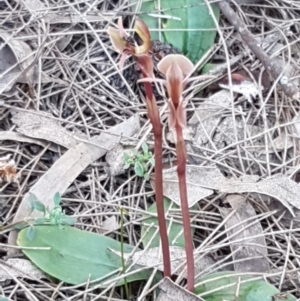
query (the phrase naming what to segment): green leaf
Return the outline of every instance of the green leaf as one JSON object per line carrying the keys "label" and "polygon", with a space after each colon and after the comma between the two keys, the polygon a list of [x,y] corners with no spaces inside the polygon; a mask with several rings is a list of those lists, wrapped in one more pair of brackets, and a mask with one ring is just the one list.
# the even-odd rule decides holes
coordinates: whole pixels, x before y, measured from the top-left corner
{"label": "green leaf", "polygon": [[149,149],[147,144],[144,142],[143,142],[141,146],[142,146],[142,151],[143,149],[144,154],[147,154]]}
{"label": "green leaf", "polygon": [[[40,250],[22,249],[22,251],[35,265],[47,274],[61,281],[71,284],[76,285],[84,283],[89,279],[91,281],[104,277],[111,273],[116,272],[109,278],[112,279],[119,275],[121,266],[121,258],[109,250],[109,248],[120,252],[121,246],[119,242],[103,235],[81,230],[68,226],[46,225],[35,226],[35,237],[31,242],[26,235],[27,229],[24,229],[19,232],[17,242],[20,247],[50,247],[50,250]],[[126,277],[127,282],[146,279],[150,277],[152,270],[146,270]],[[124,243],[124,252],[132,252],[134,247]],[[124,285],[123,279],[118,282],[118,285]]]}
{"label": "green leaf", "polygon": [[33,226],[28,226],[30,227],[26,228],[26,236],[29,241],[33,241],[33,240],[35,237],[35,227]]}
{"label": "green leaf", "polygon": [[148,172],[147,171],[144,175],[144,178],[147,182],[150,178],[150,176]]}
{"label": "green leaf", "polygon": [[128,169],[129,168],[131,164],[127,162],[126,162],[124,166],[124,169]]}
{"label": "green leaf", "polygon": [[46,208],[45,207],[43,203],[38,200],[34,194],[30,194],[29,199],[28,197],[29,204],[30,202],[31,211],[35,210],[45,213]]}
{"label": "green leaf", "polygon": [[143,177],[144,173],[144,168],[142,164],[138,161],[136,161],[135,164],[134,168],[135,172],[136,175],[140,177]]}
{"label": "green leaf", "polygon": [[150,163],[153,167],[155,165],[155,161],[153,155],[149,160]]}
{"label": "green leaf", "polygon": [[126,161],[130,160],[130,155],[129,157],[128,153],[124,152],[123,157],[124,155],[124,160]]}
{"label": "green leaf", "polygon": [[[170,19],[162,19],[161,29],[162,31],[162,42],[168,42],[178,49],[190,59],[194,63],[198,61],[209,49],[214,43],[216,35],[216,27],[212,17],[209,12],[204,0],[160,0],[161,14],[170,15],[174,17],[180,18],[180,20]],[[142,13],[140,16],[149,28],[159,29],[158,23],[160,19],[146,14],[157,11],[158,4],[158,0],[141,0],[142,4],[140,10],[137,10],[137,0],[129,0],[133,12],[137,11]],[[220,12],[216,4],[210,4],[217,21],[219,20]],[[155,40],[159,39],[158,31],[153,31],[151,34],[152,39]],[[174,30],[172,31],[163,31],[165,30]]]}
{"label": "green leaf", "polygon": [[[152,239],[158,227],[158,221],[157,217],[148,217],[149,215],[147,214],[143,216],[147,218],[143,221],[148,225],[143,225],[141,231],[141,235],[143,238],[142,240],[144,247],[148,244],[151,239],[150,248],[158,247],[160,244],[160,238],[159,231],[153,239]],[[184,235],[182,229],[183,229],[182,223],[175,222],[173,221],[169,231],[169,246],[175,246],[184,248],[185,244]],[[164,198],[164,208],[165,212],[172,209],[181,209],[177,205],[167,198]],[[156,203],[154,203],[148,208],[147,212],[156,214],[157,210]],[[167,229],[169,229],[169,221],[166,222]],[[195,228],[192,228],[192,236],[194,233]],[[153,223],[153,225],[149,230],[149,225]],[[182,233],[179,235],[177,234],[182,231]]]}
{"label": "green leaf", "polygon": [[59,206],[61,201],[61,196],[59,192],[56,192],[53,199],[54,203],[55,206]]}
{"label": "green leaf", "polygon": [[[210,280],[210,281],[200,285],[196,285],[195,290],[195,294],[202,296],[207,301],[220,301],[224,300],[229,301],[282,301],[282,297],[280,297],[280,291],[276,287],[269,283],[263,280],[252,280],[251,281],[252,277],[246,275],[240,276],[235,272],[223,271],[225,272],[219,272],[203,276],[195,282],[198,283]],[[286,301],[296,301],[296,299],[293,295],[289,294],[283,299]],[[236,297],[237,285],[239,285],[239,293],[238,297]],[[218,288],[220,289],[212,293],[208,292]],[[222,287],[226,286],[231,284],[231,286],[223,288]],[[242,281],[248,281],[246,282],[240,282]]]}

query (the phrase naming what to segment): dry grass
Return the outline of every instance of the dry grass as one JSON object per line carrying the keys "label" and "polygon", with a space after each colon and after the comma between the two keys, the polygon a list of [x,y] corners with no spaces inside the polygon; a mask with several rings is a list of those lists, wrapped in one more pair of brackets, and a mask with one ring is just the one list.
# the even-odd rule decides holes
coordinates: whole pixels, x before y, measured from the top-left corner
{"label": "dry grass", "polygon": [[[142,129],[132,143],[139,146],[144,139],[151,145],[150,125],[147,119],[145,104],[136,86],[136,72],[129,66],[122,76],[117,67],[117,56],[112,49],[106,33],[107,27],[123,12],[128,12],[128,1],[59,1],[49,0],[44,3],[50,8],[47,14],[60,12],[60,16],[66,15],[69,7],[78,17],[98,11],[99,22],[88,19],[80,23],[50,24],[44,21],[43,12],[33,14],[30,9],[13,1],[7,0],[0,3],[0,22],[3,29],[29,44],[35,50],[43,48],[41,57],[37,59],[38,66],[37,79],[32,90],[25,84],[17,84],[11,94],[2,95],[0,102],[0,131],[14,131],[15,127],[10,118],[9,108],[16,108],[50,113],[69,130],[81,132],[89,137],[97,135],[135,114],[140,114]],[[267,94],[260,95],[252,106],[241,97],[232,105],[231,110],[224,110],[224,116],[233,116],[233,128],[220,128],[226,133],[208,147],[189,144],[189,160],[194,163],[210,166],[215,163],[226,176],[235,177],[245,174],[263,177],[282,173],[299,182],[299,138],[291,137],[293,147],[287,148],[289,134],[294,133],[293,118],[299,113],[299,103],[288,100],[275,84]],[[154,200],[151,185],[137,177],[131,172],[115,177],[106,176],[104,157],[85,169],[63,195],[63,207],[67,213],[79,217],[78,228],[99,232],[102,221],[112,216],[120,216],[119,205],[123,206],[131,215],[125,217],[125,236],[128,243],[138,245],[141,239],[140,228],[143,223],[143,214]],[[284,291],[293,292],[299,299],[300,238],[299,221],[300,213],[296,212],[297,218],[293,219],[272,199],[255,194],[250,194],[245,197],[255,209],[264,230],[263,234],[268,248],[268,259],[272,272],[264,276]],[[299,29],[300,7],[299,1],[284,1],[268,0],[264,4],[244,6],[237,12],[257,37],[266,38],[272,33],[279,35],[284,46],[280,51],[284,60],[292,65],[298,78],[300,27]],[[0,142],[0,157],[11,152],[21,173],[20,184],[0,184],[0,223],[8,223],[12,221],[17,208],[26,193],[66,150],[60,147],[57,152],[49,150],[49,146],[43,147],[29,143],[5,140]],[[219,206],[223,207],[225,195],[217,193],[197,204],[197,210],[191,210],[191,216],[197,224],[195,243],[201,256],[209,255],[229,269],[234,263],[229,255],[232,242],[226,238],[225,221],[219,211]],[[124,291],[118,287],[104,291],[39,280],[13,279],[0,285],[0,293],[14,300],[125,300]],[[221,18],[217,41],[208,59],[225,61],[243,53],[241,65],[250,70],[261,70],[261,64],[250,52],[225,19]],[[197,93],[203,87],[195,86],[190,91],[188,107],[190,115],[208,95],[210,89],[205,89],[200,97]],[[150,301],[153,292],[147,293],[150,283],[131,284],[132,299],[142,295]],[[174,145],[164,139],[164,158],[166,163],[173,164],[175,151]],[[272,141],[281,134],[285,135],[282,142],[282,150],[278,151]],[[47,84],[41,82],[41,70],[52,79]],[[180,218],[180,212],[170,211],[167,218]],[[108,234],[118,240],[121,234],[118,230]],[[0,237],[0,243],[7,244],[7,233]],[[4,245],[0,249],[0,258],[6,258]],[[68,43],[64,50],[59,43]],[[53,79],[60,79],[65,83],[57,83]],[[162,96],[159,105],[164,109]],[[269,214],[274,210],[279,210],[278,214]],[[259,151],[253,152],[255,146]]]}

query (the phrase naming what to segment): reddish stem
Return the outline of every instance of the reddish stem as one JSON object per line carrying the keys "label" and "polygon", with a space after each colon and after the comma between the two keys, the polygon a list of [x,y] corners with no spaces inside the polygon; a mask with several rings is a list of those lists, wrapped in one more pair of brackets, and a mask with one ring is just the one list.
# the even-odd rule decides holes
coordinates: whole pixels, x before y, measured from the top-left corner
{"label": "reddish stem", "polygon": [[178,164],[177,165],[177,170],[179,182],[180,196],[181,202],[181,206],[183,221],[184,236],[185,240],[185,244],[187,263],[187,289],[192,292],[194,292],[194,283],[195,271],[194,267],[193,244],[189,212],[188,202],[187,198],[186,175],[186,158],[185,143],[183,139],[183,135],[181,126],[176,122],[176,129],[177,141],[176,145],[177,159]]}
{"label": "reddish stem", "polygon": [[155,141],[154,149],[155,159],[155,188],[158,222],[160,235],[162,247],[164,270],[164,277],[171,277],[171,269],[170,258],[169,245],[164,209],[163,192],[162,159],[162,127],[160,121],[160,116],[155,97],[154,97],[151,83],[145,82],[144,84],[146,93],[147,103],[147,107],[149,118],[152,124]]}

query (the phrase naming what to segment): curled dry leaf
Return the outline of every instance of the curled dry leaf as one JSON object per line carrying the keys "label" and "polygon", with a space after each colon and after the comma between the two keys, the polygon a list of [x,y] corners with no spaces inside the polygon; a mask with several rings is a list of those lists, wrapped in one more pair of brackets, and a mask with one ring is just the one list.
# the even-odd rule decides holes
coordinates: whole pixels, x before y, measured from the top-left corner
{"label": "curled dry leaf", "polygon": [[[259,95],[259,87],[257,83],[253,82],[253,81],[249,76],[239,73],[233,73],[232,75],[231,73],[232,83],[232,91],[245,96],[249,103],[252,103],[253,99],[258,95]],[[228,78],[225,78],[224,80],[219,83],[219,86],[225,89],[230,90],[229,82]],[[262,86],[261,89],[263,90],[265,87]]]}
{"label": "curled dry leaf", "polygon": [[69,149],[79,144],[83,140],[89,140],[86,136],[81,133],[73,133],[67,130],[62,126],[61,126],[59,121],[55,120],[51,114],[44,113],[40,112],[20,111],[13,109],[11,111],[13,123],[17,126],[17,131],[22,134],[33,138],[40,139],[55,143],[59,145],[63,146]]}
{"label": "curled dry leaf", "polygon": [[[269,263],[267,259],[268,253],[265,239],[263,235],[263,230],[261,224],[257,221],[256,223],[252,223],[256,220],[252,218],[257,214],[251,205],[243,196],[237,195],[229,195],[224,201],[229,203],[235,212],[226,222],[225,226],[228,231],[227,234],[230,238],[228,240],[233,241],[243,239],[243,241],[236,243],[230,243],[233,260],[234,268],[235,271],[244,272],[259,272],[266,273],[270,271]],[[224,208],[218,208],[224,219],[232,212],[232,209]]]}
{"label": "curled dry leaf", "polygon": [[199,297],[192,293],[175,283],[169,278],[165,277],[159,287],[160,287],[160,292],[156,300],[159,301],[187,301],[185,300],[192,301],[203,301],[205,300],[200,297]]}
{"label": "curled dry leaf", "polygon": [[28,260],[22,259],[11,258],[6,261],[1,261],[0,264],[0,282],[12,279],[15,277],[33,279],[40,279],[47,278],[45,274],[43,273]]}
{"label": "curled dry leaf", "polygon": [[125,165],[124,155],[125,149],[119,144],[118,143],[115,147],[108,151],[105,158],[110,167],[106,168],[105,169],[105,170],[108,175],[115,176],[123,173],[124,171],[124,163]]}
{"label": "curled dry leaf", "polygon": [[[51,210],[53,207],[53,197],[57,191],[62,195],[69,186],[86,167],[93,162],[106,154],[107,150],[112,148],[120,139],[120,135],[127,137],[133,136],[140,129],[139,118],[137,114],[127,120],[113,127],[106,132],[94,137],[89,140],[92,144],[88,143],[78,143],[75,147],[71,148],[59,159],[52,166],[27,193],[22,200],[14,217],[13,223],[14,222],[22,221],[31,212],[28,200],[31,194],[35,195],[39,201],[43,202],[43,204]],[[11,231],[9,235],[8,243],[15,246],[17,235],[16,231]],[[41,214],[37,212],[33,212],[30,216],[37,217]],[[9,252],[14,253],[13,248]]]}
{"label": "curled dry leaf", "polygon": [[0,73],[6,75],[2,75],[0,82],[0,94],[9,91],[22,75],[29,83],[30,82],[33,74],[32,68],[29,68],[34,61],[34,57],[31,49],[28,44],[23,41],[19,40],[13,39],[10,34],[3,30],[0,30],[0,42],[7,44],[0,50],[1,64],[0,69]]}
{"label": "curled dry leaf", "polygon": [[19,175],[17,174],[17,170],[15,162],[13,159],[9,159],[11,158],[11,154],[8,155],[3,157],[0,157],[0,183],[5,182],[11,183],[13,182],[17,182],[18,180]]}
{"label": "curled dry leaf", "polygon": [[[216,167],[208,167],[187,165],[186,170],[187,187],[188,193],[189,205],[190,207],[198,201],[212,194],[214,190],[215,190],[225,193],[258,193],[271,196],[281,202],[291,213],[294,217],[293,207],[300,209],[300,203],[299,199],[300,191],[300,185],[290,179],[282,174],[278,174],[264,179],[260,179],[256,176],[243,176],[238,179],[229,179],[224,177]],[[180,202],[177,173],[175,168],[164,170],[163,177],[164,195],[180,206]]]}
{"label": "curled dry leaf", "polygon": [[[22,134],[10,131],[2,131],[0,137],[0,141],[3,141],[8,140],[22,142],[39,145],[43,147],[47,147],[49,144],[49,143],[42,140],[28,137]],[[49,150],[53,151],[54,152],[58,152],[58,148],[56,145],[52,144],[49,146]]]}

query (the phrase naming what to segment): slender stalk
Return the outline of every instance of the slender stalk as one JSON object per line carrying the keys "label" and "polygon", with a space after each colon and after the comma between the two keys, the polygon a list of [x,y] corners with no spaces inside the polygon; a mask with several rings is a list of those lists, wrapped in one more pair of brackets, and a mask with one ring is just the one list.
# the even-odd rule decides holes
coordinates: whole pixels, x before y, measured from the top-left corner
{"label": "slender stalk", "polygon": [[193,244],[191,229],[189,211],[187,196],[186,177],[186,155],[185,144],[183,139],[183,135],[181,126],[177,122],[176,126],[177,144],[176,142],[177,162],[178,162],[177,166],[177,170],[179,182],[180,196],[181,202],[181,206],[183,221],[184,236],[185,240],[185,244],[187,263],[187,289],[192,292],[194,291],[194,283],[195,271],[194,267]]}
{"label": "slender stalk", "polygon": [[147,100],[147,107],[149,118],[152,124],[154,136],[154,140],[155,170],[155,188],[158,222],[162,249],[164,269],[164,277],[171,277],[171,267],[170,258],[169,245],[164,209],[163,195],[162,156],[162,127],[160,121],[159,111],[157,106],[155,96],[154,98],[152,87],[150,82],[144,82]]}
{"label": "slender stalk", "polygon": [[[121,237],[120,236],[121,244],[121,255],[122,273],[124,274],[126,273],[126,269],[124,257],[124,210],[121,206],[120,209],[120,214],[121,220],[120,225]],[[128,285],[126,277],[124,277],[124,282],[126,298],[129,299],[129,292]]]}

